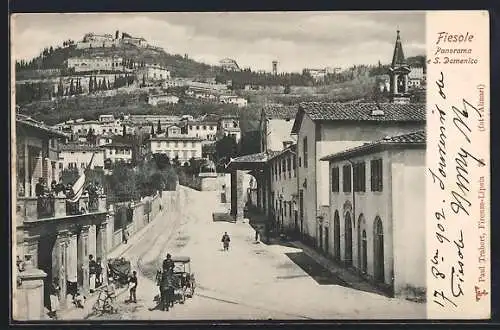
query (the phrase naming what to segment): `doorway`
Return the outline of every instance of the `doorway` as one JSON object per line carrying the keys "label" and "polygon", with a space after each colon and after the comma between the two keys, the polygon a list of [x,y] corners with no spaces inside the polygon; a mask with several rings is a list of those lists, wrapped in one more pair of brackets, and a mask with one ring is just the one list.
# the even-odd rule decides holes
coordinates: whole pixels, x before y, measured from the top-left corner
{"label": "doorway", "polygon": [[351,217],[350,213],[346,213],[345,218],[345,249],[344,260],[347,266],[352,266],[352,226]]}
{"label": "doorway", "polygon": [[57,236],[55,235],[44,235],[46,236],[41,236],[38,245],[38,268],[45,272],[47,275],[44,281],[44,304],[50,311],[50,295],[49,297],[50,287],[54,276],[58,276],[57,272],[53,272],[53,256],[52,256]]}
{"label": "doorway", "polygon": [[302,188],[299,192],[299,203],[300,221],[300,232],[302,236],[303,234],[303,229],[304,211],[304,196]]}
{"label": "doorway", "polygon": [[334,257],[336,260],[340,260],[340,223],[339,214],[337,210],[336,209],[334,216]]}
{"label": "doorway", "polygon": [[323,250],[323,228],[321,224],[319,226],[319,233],[318,237],[319,245],[320,250]]}
{"label": "doorway", "polygon": [[326,254],[329,254],[329,228],[327,227],[325,227],[324,234],[324,249]]}
{"label": "doorway", "polygon": [[377,282],[384,282],[384,242],[383,225],[381,219],[378,217],[376,217],[374,227],[374,277]]}

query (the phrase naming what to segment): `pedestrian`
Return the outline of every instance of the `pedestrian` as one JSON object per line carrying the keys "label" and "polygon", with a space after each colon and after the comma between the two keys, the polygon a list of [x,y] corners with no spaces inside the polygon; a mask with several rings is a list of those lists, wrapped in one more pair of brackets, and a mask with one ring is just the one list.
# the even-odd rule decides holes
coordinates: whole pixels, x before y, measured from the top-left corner
{"label": "pedestrian", "polygon": [[91,253],[89,256],[89,265],[90,285],[90,293],[93,293],[95,290],[96,284],[97,264],[95,260],[94,261],[93,256]]}
{"label": "pedestrian", "polygon": [[125,229],[123,232],[123,243],[126,244],[127,244],[129,235],[128,231]]}
{"label": "pedestrian", "polygon": [[255,228],[255,241],[256,243],[259,242],[259,232],[257,228]]}
{"label": "pedestrian", "polygon": [[77,290],[73,301],[76,307],[79,308],[84,308],[84,304],[85,304],[86,297],[81,294],[79,290]]}
{"label": "pedestrian", "polygon": [[229,250],[229,246],[230,238],[226,231],[222,237],[221,241],[223,244],[223,249],[224,251],[228,251]]}
{"label": "pedestrian", "polygon": [[171,255],[169,254],[167,254],[166,259],[164,259],[162,267],[163,268],[163,272],[169,272],[167,271],[172,270],[173,272],[174,267],[174,263],[171,258]]}
{"label": "pedestrian", "polygon": [[38,182],[35,186],[35,193],[37,197],[43,196],[45,193],[44,180],[43,178],[39,178]]}
{"label": "pedestrian", "polygon": [[96,287],[100,287],[101,286],[103,282],[102,269],[102,261],[100,257],[98,257],[96,263]]}
{"label": "pedestrian", "polygon": [[50,306],[50,311],[49,316],[54,319],[57,319],[57,312],[59,309],[59,295],[60,289],[59,284],[59,280],[56,276],[56,278],[54,278],[52,283],[49,288]]}
{"label": "pedestrian", "polygon": [[129,285],[130,297],[129,302],[137,303],[136,302],[136,291],[138,282],[137,280],[136,271],[133,271],[132,274],[129,279]]}

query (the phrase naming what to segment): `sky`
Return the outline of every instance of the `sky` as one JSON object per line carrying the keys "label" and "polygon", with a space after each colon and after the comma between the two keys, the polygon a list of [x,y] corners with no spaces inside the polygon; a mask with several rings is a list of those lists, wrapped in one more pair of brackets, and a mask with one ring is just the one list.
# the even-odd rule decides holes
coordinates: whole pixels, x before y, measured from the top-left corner
{"label": "sky", "polygon": [[188,54],[191,59],[214,65],[224,58],[233,58],[242,67],[249,67],[253,70],[271,70],[273,60],[278,60],[278,72],[301,72],[303,68],[347,67],[352,65],[386,63],[391,62],[397,30],[400,30],[405,56],[425,55],[425,12],[402,12],[258,12],[184,13],[178,12],[160,13],[32,14],[13,14],[11,29],[11,40],[12,54],[16,60],[30,59],[38,55],[44,47],[61,45],[65,39],[81,40],[84,34],[89,32],[114,34],[116,30],[126,32],[134,36],[143,37],[151,44],[162,47],[167,52],[173,54]]}

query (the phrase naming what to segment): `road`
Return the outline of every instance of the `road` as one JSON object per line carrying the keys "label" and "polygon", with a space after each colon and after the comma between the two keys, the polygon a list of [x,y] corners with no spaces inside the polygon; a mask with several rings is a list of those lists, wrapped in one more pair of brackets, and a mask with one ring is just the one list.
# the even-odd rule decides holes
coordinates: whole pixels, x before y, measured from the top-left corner
{"label": "road", "polygon": [[[128,248],[123,256],[130,260],[138,275],[137,304],[127,304],[121,295],[118,304],[119,314],[89,318],[144,320],[205,320],[242,319],[246,320],[265,319],[347,319],[425,318],[425,305],[352,289],[322,273],[320,282],[311,277],[304,269],[312,266],[299,267],[295,262],[304,257],[299,249],[278,245],[255,244],[254,231],[247,223],[213,222],[212,213],[220,211],[216,192],[200,192],[189,189],[184,206],[165,214],[151,223],[145,234]],[[154,298],[159,293],[153,278],[167,254],[191,256],[192,270],[195,274],[197,286],[194,297],[166,312],[158,310]],[[220,242],[221,236],[226,230],[231,237],[230,252],[224,252]]]}

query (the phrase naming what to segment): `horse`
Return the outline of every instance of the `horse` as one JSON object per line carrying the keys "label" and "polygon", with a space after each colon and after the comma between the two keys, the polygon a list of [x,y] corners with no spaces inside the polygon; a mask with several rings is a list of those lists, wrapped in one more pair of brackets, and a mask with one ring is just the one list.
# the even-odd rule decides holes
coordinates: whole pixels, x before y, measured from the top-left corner
{"label": "horse", "polygon": [[172,272],[162,272],[158,271],[156,277],[158,285],[160,289],[160,306],[162,310],[169,310],[169,307],[174,307],[174,276]]}

